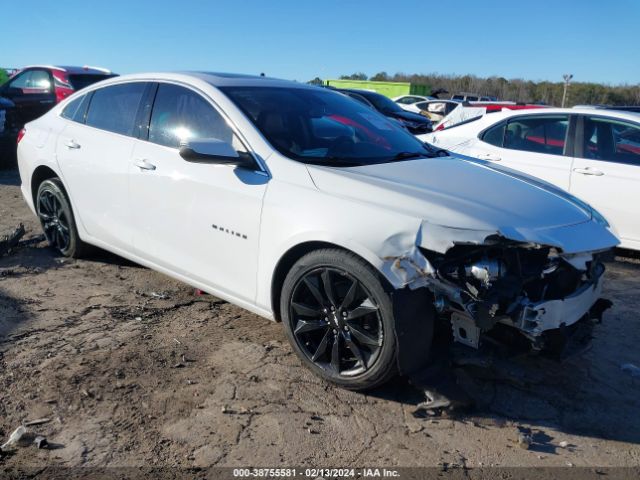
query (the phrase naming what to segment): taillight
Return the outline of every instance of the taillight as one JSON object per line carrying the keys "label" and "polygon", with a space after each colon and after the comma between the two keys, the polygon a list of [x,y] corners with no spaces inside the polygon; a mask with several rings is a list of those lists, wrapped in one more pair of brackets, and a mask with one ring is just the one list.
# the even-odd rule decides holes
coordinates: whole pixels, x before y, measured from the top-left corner
{"label": "taillight", "polygon": [[22,139],[26,133],[26,129],[24,128],[22,128],[18,133],[17,137],[16,144],[19,144]]}

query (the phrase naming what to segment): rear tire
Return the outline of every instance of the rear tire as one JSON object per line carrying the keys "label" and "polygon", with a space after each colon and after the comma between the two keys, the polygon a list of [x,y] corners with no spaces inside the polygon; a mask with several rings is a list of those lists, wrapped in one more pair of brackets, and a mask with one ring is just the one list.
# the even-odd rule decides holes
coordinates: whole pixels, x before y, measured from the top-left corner
{"label": "rear tire", "polygon": [[40,185],[36,197],[36,211],[39,218],[45,235],[50,246],[58,253],[66,257],[79,258],[85,255],[90,250],[89,246],[80,239],[71,206],[61,181],[57,177],[43,181]]}
{"label": "rear tire", "polygon": [[308,253],[296,262],[286,276],[282,289],[280,309],[286,333],[293,348],[306,366],[318,376],[340,387],[352,390],[365,390],[380,386],[397,374],[396,345],[392,302],[389,292],[375,269],[354,254],[338,249],[323,249]]}

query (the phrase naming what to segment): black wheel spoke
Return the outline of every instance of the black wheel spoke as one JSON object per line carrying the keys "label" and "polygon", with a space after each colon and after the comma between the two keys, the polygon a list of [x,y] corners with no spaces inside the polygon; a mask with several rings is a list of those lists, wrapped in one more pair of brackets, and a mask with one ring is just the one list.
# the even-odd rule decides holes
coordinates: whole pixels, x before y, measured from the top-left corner
{"label": "black wheel spoke", "polygon": [[365,370],[367,365],[362,352],[360,348],[356,344],[353,340],[349,332],[345,332],[344,336],[345,344],[354,355],[360,363]]}
{"label": "black wheel spoke", "polygon": [[362,305],[349,312],[347,317],[347,321],[351,321],[362,317],[369,314],[377,312],[378,308],[374,306],[366,306]]}
{"label": "black wheel spoke", "polygon": [[327,268],[322,272],[321,277],[326,297],[329,301],[332,306],[337,307],[337,301],[336,303],[333,287],[331,280],[330,272]]}
{"label": "black wheel spoke", "polygon": [[56,246],[60,249],[64,249],[65,243],[64,237],[61,232],[59,228],[56,228],[55,232],[56,240]]}
{"label": "black wheel spoke", "polygon": [[341,311],[342,310],[348,309],[353,303],[355,299],[358,288],[358,283],[356,280],[352,280],[352,283],[347,292],[344,298],[340,307]]}
{"label": "black wheel spoke", "polygon": [[323,307],[325,303],[325,300],[322,295],[318,289],[311,281],[308,277],[304,277],[304,282],[307,287],[311,293],[318,303],[320,307]]}
{"label": "black wheel spoke", "polygon": [[326,353],[328,345],[329,338],[332,333],[330,330],[327,330],[320,343],[313,354],[312,361],[316,362]]}
{"label": "black wheel spoke", "polygon": [[331,366],[334,371],[339,374],[340,372],[340,347],[339,343],[340,337],[339,335],[334,335],[334,342],[332,347],[331,360]]}
{"label": "black wheel spoke", "polygon": [[368,332],[361,327],[357,325],[350,325],[349,327],[351,333],[359,343],[370,346],[380,346],[379,339]]}
{"label": "black wheel spoke", "polygon": [[68,245],[69,240],[67,235],[62,225],[58,224],[57,230],[61,240],[60,247],[61,249],[65,249]]}
{"label": "black wheel spoke", "polygon": [[295,312],[299,315],[309,317],[319,317],[321,314],[321,310],[301,303],[292,302],[291,306]]}
{"label": "black wheel spoke", "polygon": [[52,209],[55,216],[58,216],[59,214],[60,208],[60,204],[56,198],[55,197],[51,197],[51,199]]}
{"label": "black wheel spoke", "polygon": [[47,210],[47,212],[51,214],[51,215],[55,215],[55,211],[51,197],[49,194],[45,194],[43,198],[43,202]]}
{"label": "black wheel spoke", "polygon": [[306,333],[328,328],[328,323],[321,320],[298,320],[294,332],[297,336],[302,333]]}

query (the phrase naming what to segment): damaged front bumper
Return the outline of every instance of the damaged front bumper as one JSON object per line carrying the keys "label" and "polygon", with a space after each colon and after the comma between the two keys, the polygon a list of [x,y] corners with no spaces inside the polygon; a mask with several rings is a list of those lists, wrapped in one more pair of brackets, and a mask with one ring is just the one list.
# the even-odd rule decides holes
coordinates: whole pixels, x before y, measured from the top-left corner
{"label": "damaged front bumper", "polygon": [[523,304],[521,312],[516,321],[509,319],[505,320],[505,323],[519,329],[528,336],[535,337],[540,335],[545,331],[572,325],[580,320],[600,298],[602,289],[604,266],[597,278],[581,287],[575,292],[564,298]]}
{"label": "damaged front bumper", "polygon": [[[601,298],[604,272],[602,254],[616,244],[617,239],[588,222],[577,226],[578,233],[595,233],[581,245],[594,250],[580,250],[580,242],[566,231],[566,227],[531,238],[544,237],[551,244],[542,244],[529,240],[522,234],[457,229],[423,224],[414,248],[399,257],[389,256],[384,258],[383,272],[397,286],[411,290],[427,289],[441,318],[450,323],[453,341],[478,349],[485,342],[509,347],[520,346],[536,351],[561,350],[567,343],[571,333],[580,329],[577,324],[601,319],[602,313],[611,304]],[[565,250],[560,238],[565,238]]]}

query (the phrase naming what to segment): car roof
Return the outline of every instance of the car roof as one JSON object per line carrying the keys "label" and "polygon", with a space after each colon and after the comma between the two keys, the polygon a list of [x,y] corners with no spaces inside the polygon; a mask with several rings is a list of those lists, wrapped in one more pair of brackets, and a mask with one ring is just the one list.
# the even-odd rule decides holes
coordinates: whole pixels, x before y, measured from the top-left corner
{"label": "car roof", "polygon": [[589,107],[583,107],[576,109],[570,108],[547,107],[549,108],[540,108],[513,110],[504,109],[501,111],[492,113],[484,116],[487,123],[494,123],[500,119],[518,116],[535,115],[570,114],[592,115],[601,116],[605,115],[611,117],[628,120],[636,122],[640,121],[640,113],[615,110],[607,110],[599,108]]}
{"label": "car roof", "polygon": [[[289,88],[310,89],[317,90],[323,88],[318,86],[292,81],[252,75],[229,73],[207,72],[199,72],[187,71],[185,72],[151,72],[145,73],[127,74],[108,79],[101,82],[94,87],[100,88],[104,86],[135,81],[155,82],[158,81],[175,81],[189,83],[196,85],[200,82],[201,86],[205,84],[215,87],[238,87],[255,86]],[[93,86],[82,90],[92,89]]]}
{"label": "car roof", "polygon": [[38,68],[46,69],[55,70],[72,74],[84,74],[107,75],[111,75],[114,73],[107,69],[101,67],[89,66],[66,66],[44,65],[30,65],[22,68],[21,71],[29,69]]}
{"label": "car roof", "polygon": [[383,96],[383,97],[385,96],[377,92],[369,90],[355,89],[339,89],[339,91],[354,93],[365,97],[368,95]]}
{"label": "car roof", "polygon": [[293,81],[263,76],[234,73],[210,72],[178,72],[181,74],[202,80],[216,87],[237,86],[252,86],[275,87],[294,87],[315,89],[320,87],[300,83]]}
{"label": "car roof", "polygon": [[450,103],[458,105],[462,105],[460,104],[462,103],[454,101],[450,99],[431,99],[416,103]]}

